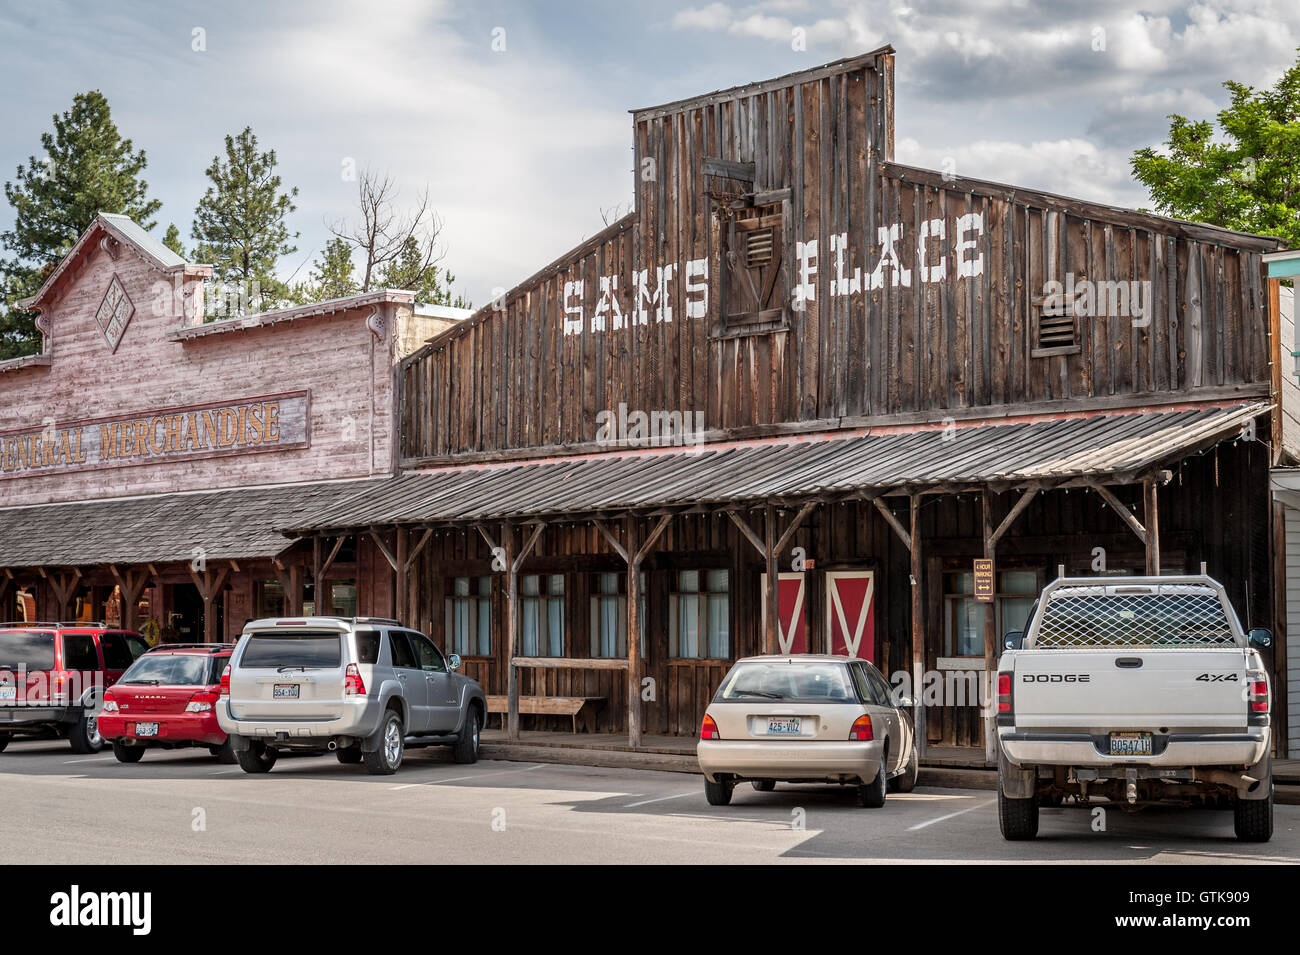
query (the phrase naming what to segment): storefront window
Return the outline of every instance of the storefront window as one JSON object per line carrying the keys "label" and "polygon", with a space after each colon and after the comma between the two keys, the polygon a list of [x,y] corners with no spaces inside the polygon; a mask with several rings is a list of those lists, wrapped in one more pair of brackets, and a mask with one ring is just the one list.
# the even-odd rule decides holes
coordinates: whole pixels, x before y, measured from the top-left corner
{"label": "storefront window", "polygon": [[259,619],[282,617],[287,614],[284,588],[279,580],[265,580],[257,583],[255,589],[255,617]]}
{"label": "storefront window", "polygon": [[[592,596],[590,601],[591,613],[591,656],[601,658],[623,658],[627,656],[627,600],[626,587],[627,575],[622,573],[602,573],[594,575]],[[640,627],[642,635],[640,653],[643,658],[647,656],[646,621],[646,602],[643,598],[640,611]],[[643,571],[640,576],[643,597],[646,589],[646,576]]]}
{"label": "storefront window", "polygon": [[354,617],[357,613],[357,588],[354,580],[336,580],[329,582],[330,591],[331,613],[337,615],[347,617]]}
{"label": "storefront window", "polygon": [[564,653],[564,579],[562,575],[525,575],[520,578],[521,598],[521,655],[562,657]]}
{"label": "storefront window", "polygon": [[[973,572],[945,573],[945,619],[944,656],[984,657],[985,612],[989,605],[975,600]],[[1037,572],[1029,569],[998,572],[996,600],[998,635],[1023,628],[1040,589]]]}
{"label": "storefront window", "polygon": [[448,637],[447,641],[452,651],[463,656],[487,656],[491,654],[491,578],[487,576],[474,577],[458,577],[452,579],[452,595],[445,600],[445,618]]}
{"label": "storefront window", "polygon": [[675,590],[670,596],[670,656],[674,658],[725,658],[729,656],[729,572],[721,569],[681,571],[677,573]]}

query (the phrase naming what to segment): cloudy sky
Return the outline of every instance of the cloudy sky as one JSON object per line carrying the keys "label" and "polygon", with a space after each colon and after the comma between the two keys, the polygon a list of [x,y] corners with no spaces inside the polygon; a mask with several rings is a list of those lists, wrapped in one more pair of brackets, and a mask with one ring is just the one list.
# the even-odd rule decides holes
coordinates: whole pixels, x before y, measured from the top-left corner
{"label": "cloudy sky", "polygon": [[[173,3],[0,0],[0,130],[0,175],[9,179],[76,92],[97,87],[107,96],[120,131],[148,151],[150,192],[164,203],[157,232],[174,220],[187,237],[194,205],[205,189],[204,171],[227,134],[251,125],[264,147],[277,150],[284,179],[301,190],[291,226],[300,232],[299,251],[281,271],[305,270],[328,236],[324,221],[348,214],[356,186],[341,174],[348,162],[390,172],[410,197],[427,184],[445,222],[444,236],[459,290],[482,304],[494,288],[510,286],[602,227],[602,213],[628,204],[633,180],[629,110],[780,74],[891,44],[897,51],[897,159],[938,168],[950,161],[960,173],[1130,206],[1147,201],[1127,170],[1132,149],[1161,141],[1171,112],[1207,119],[1226,102],[1224,79],[1269,86],[1297,56],[1300,0],[1086,0],[773,0],[755,3],[454,2],[450,0],[347,0]],[[807,40],[802,50],[791,43],[797,28]]]}

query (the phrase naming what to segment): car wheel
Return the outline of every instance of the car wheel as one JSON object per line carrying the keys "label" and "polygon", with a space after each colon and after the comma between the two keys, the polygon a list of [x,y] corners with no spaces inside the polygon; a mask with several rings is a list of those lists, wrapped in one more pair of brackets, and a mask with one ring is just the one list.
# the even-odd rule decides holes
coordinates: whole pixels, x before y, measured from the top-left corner
{"label": "car wheel", "polygon": [[1005,840],[1012,841],[1030,840],[1037,836],[1039,822],[1039,804],[1036,796],[1025,798],[1011,798],[1006,796],[999,785],[998,806],[1000,829]]}
{"label": "car wheel", "polygon": [[379,745],[372,752],[363,752],[363,762],[368,773],[378,775],[392,775],[400,767],[404,752],[404,729],[401,717],[396,711],[388,710],[385,715],[379,734]]}
{"label": "car wheel", "polygon": [[705,785],[706,798],[710,806],[725,806],[730,804],[736,783],[727,781],[711,782],[706,779]]}
{"label": "car wheel", "polygon": [[359,764],[362,760],[363,754],[359,745],[354,745],[337,749],[335,753],[337,761],[342,764],[351,765]]}
{"label": "car wheel", "polygon": [[867,808],[880,808],[884,806],[886,800],[887,788],[885,762],[883,758],[875,778],[870,783],[858,786],[858,800],[860,805]]}
{"label": "car wheel", "polygon": [[770,792],[774,791],[776,785],[775,780],[765,779],[751,781],[752,785],[755,790],[761,792]]}
{"label": "car wheel", "polygon": [[112,741],[112,748],[113,754],[118,761],[122,763],[135,763],[141,760],[145,751],[145,747],[128,745],[116,740]]}
{"label": "car wheel", "polygon": [[269,772],[277,760],[278,755],[276,751],[259,741],[250,741],[247,749],[236,751],[238,763],[243,771],[250,774],[261,774]]}
{"label": "car wheel", "polygon": [[903,793],[911,793],[915,788],[919,773],[919,756],[917,750],[913,747],[907,766],[904,772],[890,780],[890,787],[894,792]]}
{"label": "car wheel", "polygon": [[104,746],[104,740],[98,731],[97,714],[90,710],[83,710],[76,722],[69,728],[68,737],[72,750],[79,754],[92,754],[100,752]]}
{"label": "car wheel", "polygon": [[0,752],[3,752],[9,744],[11,740],[11,735],[5,734],[0,736]]}
{"label": "car wheel", "polygon": [[1247,842],[1268,842],[1271,838],[1273,827],[1273,791],[1270,787],[1269,796],[1261,800],[1246,800],[1239,798],[1234,803],[1234,829],[1237,840]]}
{"label": "car wheel", "polygon": [[238,762],[237,755],[233,747],[233,744],[228,737],[226,742],[219,746],[212,746],[208,748],[211,755],[217,758],[220,763],[233,765]]}
{"label": "car wheel", "polygon": [[467,715],[465,723],[454,747],[453,756],[456,763],[469,764],[477,762],[479,753],[480,735],[480,723],[477,708],[471,707]]}

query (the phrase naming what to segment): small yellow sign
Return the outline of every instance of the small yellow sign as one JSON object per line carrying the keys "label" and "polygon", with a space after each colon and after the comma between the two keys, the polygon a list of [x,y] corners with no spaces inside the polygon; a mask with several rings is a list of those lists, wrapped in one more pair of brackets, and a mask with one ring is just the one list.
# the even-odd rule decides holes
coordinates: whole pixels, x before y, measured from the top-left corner
{"label": "small yellow sign", "polygon": [[974,584],[974,596],[976,601],[990,603],[995,600],[995,580],[994,561],[990,559],[975,559],[973,568]]}

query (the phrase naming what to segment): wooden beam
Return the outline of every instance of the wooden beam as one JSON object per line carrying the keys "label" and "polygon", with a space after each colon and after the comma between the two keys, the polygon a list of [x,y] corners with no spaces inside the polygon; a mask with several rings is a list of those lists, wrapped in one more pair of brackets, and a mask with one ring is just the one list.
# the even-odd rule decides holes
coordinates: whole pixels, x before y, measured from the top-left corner
{"label": "wooden beam", "polygon": [[[985,558],[994,561],[994,601],[984,605],[984,670],[982,677],[987,688],[988,680],[995,679],[997,655],[996,570],[996,541],[992,510],[992,494],[986,489],[982,494],[982,517]],[[986,704],[983,719],[985,762],[990,765],[996,762],[996,727],[994,709]]]}
{"label": "wooden beam", "polygon": [[642,744],[642,713],[640,695],[641,610],[644,598],[640,584],[640,563],[638,559],[643,553],[637,542],[637,519],[629,514],[625,519],[625,538],[628,553],[635,557],[627,562],[627,646],[628,660],[626,684],[628,736],[629,746],[635,749]]}
{"label": "wooden beam", "polygon": [[879,497],[871,497],[872,503],[903,543],[907,549],[912,550],[912,536],[903,526],[898,519]]}
{"label": "wooden beam", "polygon": [[644,559],[650,552],[672,519],[673,515],[662,515],[653,529],[636,553],[633,562],[639,568]]}
{"label": "wooden beam", "polygon": [[1100,484],[1094,483],[1087,485],[1098,493],[1101,497],[1135,534],[1144,545],[1147,543],[1147,533],[1145,528],[1132,513],[1108,488]]}
{"label": "wooden beam", "polygon": [[910,595],[912,680],[914,742],[919,757],[924,757],[928,745],[925,708],[922,704],[922,693],[926,663],[925,634],[923,616],[924,597],[922,552],[920,526],[921,495],[911,494],[909,498],[910,531],[909,535],[910,565]]}
{"label": "wooden beam", "polygon": [[1146,562],[1146,575],[1151,576],[1158,576],[1160,571],[1159,509],[1158,500],[1158,487],[1155,481],[1149,480],[1143,483],[1144,503]]}
{"label": "wooden beam", "polygon": [[776,508],[769,503],[764,509],[766,538],[764,602],[766,611],[764,615],[763,654],[773,654],[779,652],[779,568],[777,544],[778,537]]}
{"label": "wooden beam", "polygon": [[518,654],[521,623],[521,611],[518,578],[518,565],[515,559],[514,531],[506,521],[502,526],[501,540],[505,551],[505,567],[507,575],[507,651],[506,655],[507,669],[507,736],[511,741],[519,739],[519,676],[515,661]]}
{"label": "wooden beam", "polygon": [[325,576],[331,568],[336,558],[347,535],[338,535],[333,546],[324,562],[323,566],[319,572],[321,577]]}
{"label": "wooden beam", "polygon": [[728,510],[726,513],[731,520],[755,548],[759,552],[760,556],[766,557],[766,546],[762,540],[736,512]]}
{"label": "wooden beam", "polygon": [[1010,511],[992,533],[992,542],[995,546],[1021,513],[1026,509],[1038,492],[1038,487],[1025,490]]}
{"label": "wooden beam", "polygon": [[602,519],[594,519],[593,524],[601,534],[626,564],[632,560],[627,550],[612,531]]}
{"label": "wooden beam", "polygon": [[789,524],[777,542],[776,547],[778,554],[784,552],[785,547],[806,518],[819,503],[812,501],[804,504]]}
{"label": "wooden beam", "polygon": [[756,164],[740,162],[713,157],[704,157],[703,162],[703,171],[706,176],[712,176],[752,183],[756,180]]}
{"label": "wooden beam", "polygon": [[1283,361],[1291,356],[1282,354],[1280,291],[1280,279],[1268,278],[1267,285],[1268,329],[1270,341],[1270,396],[1273,402],[1273,409],[1270,414],[1271,432],[1271,455],[1270,464],[1276,466],[1281,459],[1283,448],[1282,384],[1283,380]]}
{"label": "wooden beam", "polygon": [[545,526],[543,522],[537,522],[534,527],[532,533],[527,539],[523,546],[512,562],[512,571],[518,573],[522,566],[524,560],[531,554],[540,535]]}
{"label": "wooden beam", "polygon": [[398,527],[395,532],[396,540],[396,554],[393,562],[394,582],[394,615],[397,619],[405,624],[409,623],[407,616],[407,588],[408,570],[407,551],[409,544],[409,531],[403,527]]}
{"label": "wooden beam", "polygon": [[410,551],[407,557],[407,566],[408,570],[412,566],[431,538],[433,532],[433,528],[426,528],[423,534],[414,547]]}
{"label": "wooden beam", "polygon": [[474,527],[489,546],[490,551],[494,553],[502,548],[491,535],[487,529],[483,524],[473,524]]}

